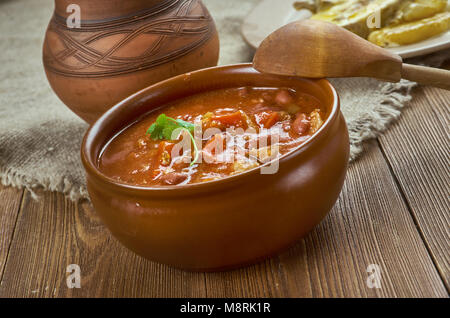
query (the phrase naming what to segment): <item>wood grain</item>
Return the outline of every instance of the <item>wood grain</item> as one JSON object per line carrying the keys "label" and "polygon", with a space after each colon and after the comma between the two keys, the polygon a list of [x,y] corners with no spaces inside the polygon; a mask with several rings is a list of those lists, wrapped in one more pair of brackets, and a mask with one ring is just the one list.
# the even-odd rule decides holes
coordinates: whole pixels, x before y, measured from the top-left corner
{"label": "wood grain", "polygon": [[[16,228],[16,234],[11,245],[8,261],[0,290],[0,297],[168,297],[199,297],[206,296],[203,274],[189,273],[174,269],[142,259],[126,249],[113,239],[98,219],[88,203],[75,204],[65,199],[60,193],[40,192],[40,197],[37,201],[31,198],[30,193],[26,192]],[[66,282],[67,275],[66,269],[69,264],[79,264],[81,271],[81,289],[68,289]]]}
{"label": "wood grain", "polygon": [[450,90],[450,71],[437,68],[423,66],[403,63],[402,68],[402,78],[424,85],[427,85],[444,89]]}
{"label": "wood grain", "polygon": [[11,242],[13,235],[19,209],[22,199],[23,194],[23,190],[19,190],[11,187],[6,187],[0,184],[0,280],[3,275],[4,269],[6,262]]}
{"label": "wood grain", "polygon": [[389,131],[379,139],[382,148],[396,177],[417,224],[418,228],[426,243],[437,267],[448,288],[450,287],[450,247],[449,243],[450,233],[450,143],[449,136],[450,92],[442,90],[424,88],[416,91],[414,95],[414,103],[404,112],[400,121],[393,125]]}
{"label": "wood grain", "polygon": [[[365,155],[351,166],[340,200],[325,220],[308,236],[286,252],[261,264],[230,272],[206,274],[208,292],[208,296],[221,297],[271,297],[275,296],[294,297],[446,297],[447,293],[423,242],[405,205],[381,153],[376,143],[373,142],[365,148]],[[366,269],[369,264],[377,264],[381,267],[382,289],[369,289],[366,284],[367,276]]]}

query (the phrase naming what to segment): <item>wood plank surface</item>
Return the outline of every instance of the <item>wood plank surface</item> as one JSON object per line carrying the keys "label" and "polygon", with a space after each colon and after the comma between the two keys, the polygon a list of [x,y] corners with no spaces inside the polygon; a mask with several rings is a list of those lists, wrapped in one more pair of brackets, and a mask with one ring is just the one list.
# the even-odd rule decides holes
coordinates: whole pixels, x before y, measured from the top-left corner
{"label": "wood plank surface", "polygon": [[6,187],[0,184],[0,282],[3,275],[4,269],[6,262],[12,239],[19,209],[21,203],[24,190],[21,190],[10,187]]}
{"label": "wood plank surface", "polygon": [[[447,292],[417,231],[381,153],[375,142],[365,146],[365,155],[351,166],[342,194],[337,204],[323,222],[308,236],[292,248],[278,256],[269,260],[262,264],[230,272],[206,274],[208,292],[208,296],[219,297],[271,297],[275,296],[292,297],[425,297],[446,296]],[[366,282],[369,274],[365,271],[369,264],[378,264],[381,269],[381,289],[368,289]]]}
{"label": "wood plank surface", "polygon": [[404,112],[400,121],[393,125],[379,140],[386,157],[396,177],[417,224],[419,230],[424,239],[438,269],[448,288],[450,287],[450,159],[450,123],[449,119],[450,109],[450,91],[441,90],[427,87],[416,91],[414,95],[414,103]]}
{"label": "wood plank surface", "polygon": [[[203,274],[188,273],[144,260],[120,245],[116,240],[112,239],[109,233],[96,216],[89,203],[74,204],[57,193],[39,192],[40,197],[36,202],[27,191],[16,228],[16,234],[12,243],[5,272],[0,289],[0,297],[169,297],[205,297],[205,287]],[[81,274],[81,288],[68,289],[66,281],[67,276],[66,269],[69,264],[76,264],[80,266]]]}

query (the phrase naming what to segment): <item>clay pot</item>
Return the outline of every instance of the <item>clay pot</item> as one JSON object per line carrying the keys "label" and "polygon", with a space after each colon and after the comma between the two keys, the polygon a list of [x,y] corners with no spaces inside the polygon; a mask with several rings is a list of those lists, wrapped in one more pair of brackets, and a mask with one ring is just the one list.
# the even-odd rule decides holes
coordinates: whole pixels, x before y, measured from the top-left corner
{"label": "clay pot", "polygon": [[[82,146],[82,159],[86,172],[88,189],[92,203],[99,216],[115,237],[127,247],[148,259],[190,270],[222,270],[253,262],[273,254],[297,241],[322,220],[336,202],[345,178],[349,156],[349,137],[344,119],[341,113],[337,93],[328,81],[271,76],[257,72],[248,64],[212,68],[178,76],[145,89],[123,101],[104,114],[86,133]],[[116,134],[143,115],[164,104],[193,94],[216,89],[242,86],[273,87],[288,87],[309,93],[318,98],[327,109],[329,116],[322,127],[298,149],[281,157],[278,172],[274,174],[261,174],[259,168],[219,180],[196,184],[161,187],[142,187],[123,184],[105,175],[98,169],[97,162],[103,148]]]}
{"label": "clay pot", "polygon": [[[89,123],[93,122],[108,109],[127,96],[147,86],[173,76],[198,69],[217,65],[219,50],[218,35],[212,18],[200,0],[75,0],[55,0],[55,11],[47,30],[43,50],[43,59],[47,77],[53,89],[62,101],[79,116]],[[81,28],[68,28],[66,20],[71,13],[66,12],[68,6],[73,3],[78,4],[81,10]]]}

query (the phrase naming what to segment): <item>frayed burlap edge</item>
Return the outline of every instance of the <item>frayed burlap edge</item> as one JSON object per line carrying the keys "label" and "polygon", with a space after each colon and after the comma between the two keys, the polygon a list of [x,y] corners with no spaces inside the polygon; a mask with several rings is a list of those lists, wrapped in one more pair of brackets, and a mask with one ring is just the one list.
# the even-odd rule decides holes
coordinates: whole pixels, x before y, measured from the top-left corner
{"label": "frayed burlap edge", "polygon": [[417,86],[418,84],[403,80],[398,83],[388,83],[382,87],[381,92],[386,95],[385,99],[371,111],[366,113],[357,120],[348,124],[348,128],[350,140],[350,162],[354,161],[362,151],[362,146],[365,141],[376,138],[388,129],[389,125],[397,119],[401,113],[401,109],[405,107],[412,98],[410,94],[413,87]]}
{"label": "frayed burlap edge", "polygon": [[[405,80],[395,83],[388,83],[383,86],[381,91],[387,96],[373,111],[368,112],[357,120],[348,125],[350,140],[350,162],[354,161],[362,151],[362,146],[365,141],[376,138],[386,131],[391,123],[401,115],[401,111],[412,98],[411,94],[411,90],[419,84]],[[445,61],[449,59],[450,50],[446,50],[433,53],[424,57],[417,57],[408,59],[404,62],[420,65],[424,65],[434,67],[441,67]]]}
{"label": "frayed burlap edge", "polygon": [[33,199],[37,199],[40,197],[36,192],[37,189],[42,189],[48,191],[54,191],[62,193],[70,200],[76,202],[84,199],[89,200],[88,191],[82,186],[75,186],[71,181],[64,177],[58,178],[54,176],[51,176],[39,181],[35,179],[19,173],[13,169],[4,169],[0,168],[0,181],[2,185],[15,187],[21,189],[25,189],[29,191]]}

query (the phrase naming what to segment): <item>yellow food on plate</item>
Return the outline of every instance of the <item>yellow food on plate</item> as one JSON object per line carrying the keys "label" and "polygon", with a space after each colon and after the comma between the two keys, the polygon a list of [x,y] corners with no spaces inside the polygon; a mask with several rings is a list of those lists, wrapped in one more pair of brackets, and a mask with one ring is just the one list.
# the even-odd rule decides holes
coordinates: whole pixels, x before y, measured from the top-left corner
{"label": "yellow food on plate", "polygon": [[310,19],[320,20],[335,23],[372,42],[384,47],[391,47],[415,43],[443,33],[450,29],[448,20],[449,10],[448,0],[300,0],[294,3],[295,9],[308,9],[315,13]]}
{"label": "yellow food on plate", "polygon": [[437,14],[445,11],[447,6],[447,0],[416,0],[414,1],[403,1],[402,4],[392,20],[389,23],[389,25],[395,25],[419,20],[431,17]]}
{"label": "yellow food on plate", "polygon": [[332,6],[348,1],[349,0],[301,0],[303,1],[298,1],[294,3],[294,7],[298,10],[307,9],[313,12],[315,12],[327,9]]}
{"label": "yellow food on plate", "polygon": [[432,17],[414,22],[384,28],[378,31],[375,31],[370,34],[368,40],[371,42],[383,47],[392,47],[410,44],[419,42],[447,31],[450,27],[450,12],[443,12]]}
{"label": "yellow food on plate", "polygon": [[380,18],[381,26],[384,26],[383,22],[387,20],[394,15],[401,3],[401,0],[374,0],[370,1],[356,0],[348,0],[333,6],[326,10],[320,11],[311,17],[311,19],[320,20],[334,23],[349,30],[358,35],[366,39],[371,30],[367,22],[370,17],[374,15],[375,12],[380,12]]}

